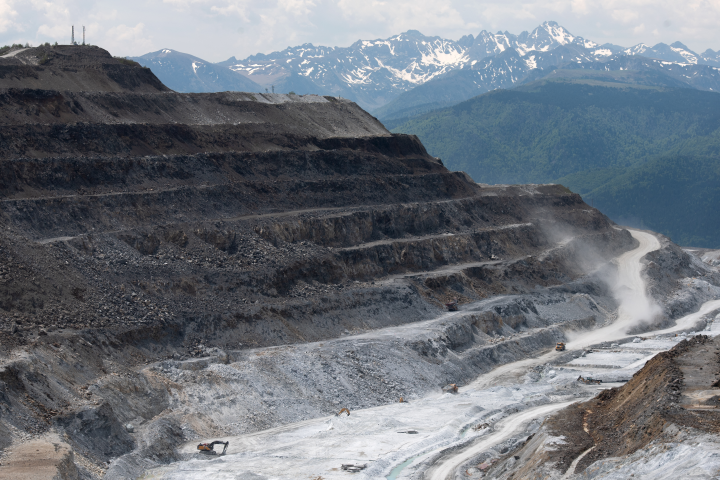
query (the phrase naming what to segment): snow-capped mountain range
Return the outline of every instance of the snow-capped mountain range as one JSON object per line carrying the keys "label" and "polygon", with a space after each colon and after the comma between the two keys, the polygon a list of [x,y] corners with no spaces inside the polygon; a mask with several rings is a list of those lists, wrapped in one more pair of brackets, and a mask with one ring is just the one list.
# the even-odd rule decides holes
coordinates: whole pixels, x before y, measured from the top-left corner
{"label": "snow-capped mountain range", "polygon": [[[358,41],[346,48],[303,45],[268,54],[258,54],[239,61],[234,57],[215,64],[168,49],[132,58],[150,69],[170,87],[179,91],[213,91],[243,88],[258,91],[274,88],[276,92],[314,93],[347,97],[381,116],[397,116],[399,111],[415,105],[443,106],[497,88],[506,88],[560,68],[603,70],[632,66],[644,70],[656,70],[694,88],[720,91],[720,53],[709,49],[698,55],[680,42],[650,46],[641,44],[628,48],[610,44],[602,45],[572,34],[555,22],[548,21],[529,32],[514,35],[508,32],[480,32],[477,36],[467,35],[456,41],[423,35],[414,29],[386,39]],[[461,89],[453,80],[461,82]],[[232,73],[228,78],[223,72]],[[431,92],[438,85],[439,91]]]}

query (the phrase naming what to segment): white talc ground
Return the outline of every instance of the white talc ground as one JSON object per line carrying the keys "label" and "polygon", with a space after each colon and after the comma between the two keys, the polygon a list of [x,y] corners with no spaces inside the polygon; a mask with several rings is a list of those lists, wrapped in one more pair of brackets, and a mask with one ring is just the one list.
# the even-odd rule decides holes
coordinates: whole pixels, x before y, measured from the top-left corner
{"label": "white talc ground", "polygon": [[[494,419],[482,417],[495,411],[497,417],[509,406],[523,408],[527,402],[549,402],[557,395],[555,386],[546,382],[536,382],[517,388],[498,387],[488,390],[431,396],[409,403],[395,404],[353,412],[348,416],[322,418],[247,435],[225,439],[230,441],[230,447],[226,456],[215,458],[199,457],[150,472],[145,478],[184,479],[204,479],[209,475],[218,479],[236,479],[238,474],[245,472],[269,479],[321,478],[326,479],[347,478],[348,473],[339,470],[342,464],[369,464],[375,461],[385,472],[378,472],[378,468],[354,476],[354,478],[383,478],[396,465],[413,456],[420,454],[429,455],[453,443],[473,437],[492,437],[498,443],[511,437],[515,430],[530,418],[522,417],[505,425],[502,436],[496,436],[485,430],[474,432],[471,427]],[[544,410],[533,409],[523,413],[534,418],[543,414]],[[553,403],[541,407],[551,412],[566,404]],[[194,454],[195,443],[184,446],[183,453]],[[417,434],[399,433],[414,430]]]}
{"label": "white talc ground", "polygon": [[[720,307],[720,301],[707,302],[698,312],[681,319],[676,327],[642,335],[646,340],[594,351],[560,366],[551,366],[546,363],[557,356],[556,352],[500,366],[454,394],[436,394],[404,403],[397,403],[351,412],[350,416],[318,418],[256,433],[221,439],[230,441],[229,453],[220,457],[206,457],[196,453],[196,441],[181,448],[186,459],[148,472],[143,478],[189,480],[213,478],[219,480],[322,479],[346,479],[350,474],[339,469],[342,464],[367,464],[366,470],[351,476],[356,479],[417,478],[421,472],[435,480],[451,479],[464,463],[496,448],[522,441],[547,415],[574,402],[588,399],[617,379],[628,379],[658,352],[671,348],[685,336],[674,337],[673,332],[695,325],[700,317]],[[619,295],[622,300],[617,321],[608,327],[579,335],[567,346],[572,349],[627,337],[627,329],[657,312],[657,307],[645,294],[645,286],[641,276],[640,258],[659,247],[659,241],[648,233],[631,231],[640,243],[639,247],[619,258]],[[610,464],[586,471],[582,478],[628,478],[632,472],[638,478],[671,478],[667,472],[678,472],[689,466],[690,460],[677,463],[678,468],[666,469],[667,462],[675,462],[678,458],[695,459],[698,471],[710,471],[720,458],[716,443],[693,449],[680,444],[639,466],[621,460],[624,470]],[[603,379],[607,384],[587,386],[576,381],[578,374]],[[720,321],[708,326],[704,334],[720,334]],[[392,335],[392,328],[371,335]],[[485,423],[492,427],[473,429]]]}

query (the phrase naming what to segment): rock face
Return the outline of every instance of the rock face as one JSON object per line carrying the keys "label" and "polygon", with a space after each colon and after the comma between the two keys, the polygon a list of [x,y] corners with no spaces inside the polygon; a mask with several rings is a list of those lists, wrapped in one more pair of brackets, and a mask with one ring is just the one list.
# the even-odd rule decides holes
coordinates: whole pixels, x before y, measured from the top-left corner
{"label": "rock face", "polygon": [[[603,261],[634,246],[631,236],[559,185],[479,186],[461,172],[450,172],[412,136],[392,134],[354,103],[331,97],[228,93],[183,95],[168,90],[145,69],[117,61],[98,48],[76,47],[29,49],[0,62],[7,73],[0,81],[0,306],[2,355],[2,428],[37,435],[52,430],[63,433],[88,465],[105,467],[123,454],[115,478],[141,472],[149,463],[175,459],[174,444],[199,434],[221,432],[220,419],[198,411],[181,421],[169,414],[171,408],[184,408],[177,381],[140,366],[173,357],[184,373],[241,360],[247,348],[318,341],[437,317],[449,300],[472,301],[500,294],[528,294],[547,287],[558,287],[544,302],[549,305],[598,287],[573,282]],[[497,305],[469,323],[443,329],[441,343],[420,338],[407,349],[442,365],[449,349],[466,350],[489,332],[510,332],[514,328],[544,327],[562,321],[555,315],[540,318],[531,300]],[[503,358],[488,353],[462,372],[466,378]],[[526,342],[533,349],[556,340],[547,331],[541,341]],[[193,399],[193,408],[203,409],[204,393]],[[245,431],[273,424],[248,421]],[[567,320],[594,323],[587,313]],[[367,406],[384,400],[380,395],[358,403]],[[598,309],[587,301],[586,313]]]}

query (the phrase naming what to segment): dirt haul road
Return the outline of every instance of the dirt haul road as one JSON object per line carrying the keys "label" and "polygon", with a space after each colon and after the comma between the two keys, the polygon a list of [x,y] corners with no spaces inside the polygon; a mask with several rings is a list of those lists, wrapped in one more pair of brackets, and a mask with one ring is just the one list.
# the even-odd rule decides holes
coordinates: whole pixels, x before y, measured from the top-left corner
{"label": "dirt haul road", "polygon": [[[629,230],[631,234],[639,243],[638,247],[621,255],[616,259],[617,269],[617,277],[611,280],[619,304],[617,320],[610,325],[592,331],[575,334],[574,339],[566,344],[566,350],[576,350],[606,341],[614,341],[628,336],[627,330],[647,317],[648,312],[655,314],[659,313],[659,307],[647,296],[645,283],[641,276],[642,268],[641,260],[647,254],[660,248],[657,238],[652,234],[635,230]],[[556,356],[553,350],[541,356],[505,364],[478,378],[465,388],[481,389],[496,385],[503,379],[505,383],[518,380],[528,369],[548,362]],[[704,307],[695,315],[699,318],[713,309]]]}
{"label": "dirt haul road", "polygon": [[443,459],[441,463],[436,467],[432,468],[425,474],[424,478],[431,480],[446,480],[455,478],[455,471],[464,463],[488,449],[511,438],[515,433],[532,420],[542,417],[568,406],[575,402],[563,402],[532,408],[509,417],[496,425],[494,433],[488,437],[463,450]]}
{"label": "dirt haul road", "polygon": [[630,329],[644,323],[649,323],[657,316],[661,314],[661,308],[647,295],[646,286],[641,274],[643,266],[640,260],[646,255],[660,248],[660,243],[656,237],[649,233],[630,229],[631,234],[639,243],[638,247],[618,257],[616,261],[618,268],[617,279],[611,280],[613,287],[613,293],[619,303],[617,320],[610,325],[590,332],[586,332],[568,342],[566,349],[580,349],[592,344],[616,340],[626,337]]}

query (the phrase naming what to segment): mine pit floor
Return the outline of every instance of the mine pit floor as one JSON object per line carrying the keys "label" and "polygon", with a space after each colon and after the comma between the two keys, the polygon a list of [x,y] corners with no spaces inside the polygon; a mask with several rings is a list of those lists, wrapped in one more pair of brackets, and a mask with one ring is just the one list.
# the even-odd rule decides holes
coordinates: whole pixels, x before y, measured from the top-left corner
{"label": "mine pit floor", "polygon": [[[548,362],[557,356],[554,350],[536,358],[503,365],[453,394],[447,393],[351,412],[350,416],[330,416],[287,425],[251,434],[219,439],[231,442],[226,456],[213,458],[201,457],[196,454],[196,442],[186,444],[181,450],[185,460],[146,472],[145,479],[204,479],[209,475],[218,479],[273,479],[322,478],[327,480],[347,478],[349,474],[341,469],[342,464],[368,464],[367,468],[352,478],[412,478],[421,472],[433,479],[445,479],[449,472],[471,458],[485,452],[491,457],[526,439],[548,415],[569,404],[588,399],[604,389],[623,385],[654,353],[671,349],[687,335],[664,334],[655,336],[649,333],[638,343],[627,342],[606,351],[598,349],[576,360],[605,364],[602,368],[587,366],[575,360],[557,366]],[[601,385],[586,385],[577,381],[578,374],[604,380]],[[711,336],[720,334],[719,319],[700,333]],[[406,431],[418,431],[410,436]]]}

